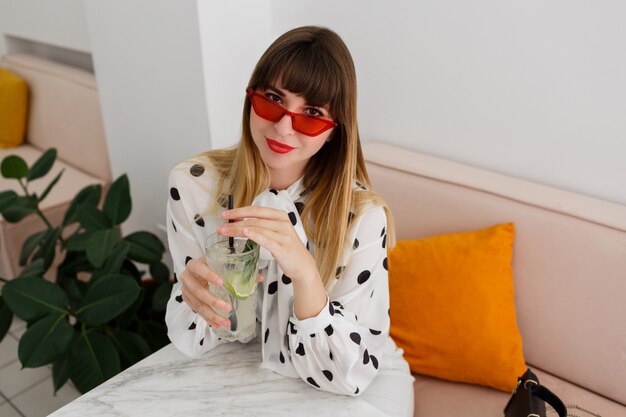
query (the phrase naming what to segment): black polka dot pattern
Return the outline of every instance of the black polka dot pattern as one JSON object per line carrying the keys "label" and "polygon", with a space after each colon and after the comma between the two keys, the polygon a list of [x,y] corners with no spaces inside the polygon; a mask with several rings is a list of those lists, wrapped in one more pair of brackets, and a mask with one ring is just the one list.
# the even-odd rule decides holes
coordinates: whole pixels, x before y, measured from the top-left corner
{"label": "black polka dot pattern", "polygon": [[268,343],[267,342],[269,335],[269,328],[267,328],[265,332],[264,339],[264,343]]}
{"label": "black polka dot pattern", "polygon": [[348,215],[348,223],[349,225],[352,221],[354,217],[355,216],[353,212],[350,211]]}
{"label": "black polka dot pattern", "polygon": [[358,239],[355,239],[353,245],[353,249],[357,249],[359,247],[359,243]]}
{"label": "black polka dot pattern", "polygon": [[309,384],[318,388],[320,388],[320,387],[313,378],[309,377],[308,376],[307,381]]}
{"label": "black polka dot pattern", "polygon": [[196,327],[196,323],[194,322],[189,326],[188,330],[194,330]]}
{"label": "black polka dot pattern", "polygon": [[361,340],[361,336],[357,333],[356,332],[352,332],[351,334],[350,332],[350,338],[354,343],[359,344],[360,344]]}
{"label": "black polka dot pattern", "polygon": [[329,325],[324,329],[327,335],[330,336],[332,335],[334,331],[332,325]]}
{"label": "black polka dot pattern", "polygon": [[385,234],[386,228],[387,227],[383,227],[383,228],[380,235],[381,237]]}
{"label": "black polka dot pattern", "polygon": [[383,265],[384,269],[388,271],[388,259],[386,256],[385,259],[383,261]]}
{"label": "black polka dot pattern", "polygon": [[199,164],[194,164],[190,169],[190,174],[195,177],[198,177],[202,175],[205,171],[205,167]]}
{"label": "black polka dot pattern", "polygon": [[204,338],[200,340],[199,344],[202,346],[204,342]]}
{"label": "black polka dot pattern", "polygon": [[297,224],[297,220],[296,216],[294,212],[290,212],[289,211],[288,216],[292,225],[295,226]]}
{"label": "black polka dot pattern", "polygon": [[359,393],[359,389],[357,386],[355,393],[353,394],[357,395]]}
{"label": "black polka dot pattern", "polygon": [[297,332],[293,323],[291,322],[289,322],[289,326],[290,332],[292,335],[297,333]]}
{"label": "black polka dot pattern", "polygon": [[285,358],[282,352],[282,350],[279,355],[279,358],[280,362],[284,364],[285,362]]}
{"label": "black polka dot pattern", "polygon": [[333,360],[333,356],[332,352],[329,352],[329,356],[330,360]]}
{"label": "black polka dot pattern", "polygon": [[369,363],[370,359],[367,349],[366,349],[363,356],[363,364],[366,365]]}
{"label": "black polka dot pattern", "polygon": [[376,357],[372,355],[370,355],[370,359],[375,369],[378,369],[378,361]]}
{"label": "black polka dot pattern", "polygon": [[385,248],[386,246],[386,233],[383,237],[382,246],[382,248]]}
{"label": "black polka dot pattern", "polygon": [[341,267],[337,267],[336,272],[336,278],[338,279],[341,275],[343,272],[345,268],[345,266],[339,266]]}
{"label": "black polka dot pattern", "polygon": [[369,329],[370,333],[373,335],[380,335],[382,332],[379,330]]}
{"label": "black polka dot pattern", "polygon": [[326,378],[330,381],[334,380],[333,379],[333,375],[331,371],[327,370],[323,370],[322,372]]}
{"label": "black polka dot pattern", "polygon": [[329,311],[331,316],[335,314],[335,310],[332,304],[333,303],[329,303]]}
{"label": "black polka dot pattern", "polygon": [[366,282],[370,277],[371,275],[370,271],[367,270],[362,272],[358,275],[357,280],[358,284],[362,284]]}
{"label": "black polka dot pattern", "polygon": [[301,215],[304,208],[304,204],[301,202],[297,202],[296,201],[295,206],[299,214]]}
{"label": "black polka dot pattern", "polygon": [[272,281],[268,286],[268,294],[270,294],[271,295],[276,293],[278,288],[278,282],[276,281]]}
{"label": "black polka dot pattern", "polygon": [[170,189],[170,195],[173,200],[178,201],[180,200],[180,195],[177,188],[173,187],[171,188]]}
{"label": "black polka dot pattern", "polygon": [[174,273],[173,276],[174,283],[177,283],[178,281],[176,273]]}
{"label": "black polka dot pattern", "polygon": [[276,195],[278,195],[278,191],[274,189],[269,189],[270,192]]}
{"label": "black polka dot pattern", "polygon": [[185,265],[187,265],[187,263],[191,260],[193,259],[189,256],[188,255],[185,259]]}
{"label": "black polka dot pattern", "polygon": [[291,284],[292,281],[290,277],[289,277],[284,274],[283,274],[281,279],[284,284],[287,285]]}
{"label": "black polka dot pattern", "polygon": [[304,356],[305,354],[305,352],[304,347],[302,343],[299,343],[299,345],[297,349],[296,348],[296,353],[301,356]]}
{"label": "black polka dot pattern", "polygon": [[177,232],[177,229],[175,223],[172,221],[171,223],[173,227],[174,232]]}
{"label": "black polka dot pattern", "polygon": [[197,225],[201,227],[204,227],[205,225],[204,219],[198,214],[197,213],[194,217],[194,220]]}
{"label": "black polka dot pattern", "polygon": [[183,298],[182,295],[179,295],[175,297],[175,299],[178,303],[182,303],[183,302]]}
{"label": "black polka dot pattern", "polygon": [[314,338],[316,335],[317,334],[313,333],[309,335],[311,336],[309,337]]}

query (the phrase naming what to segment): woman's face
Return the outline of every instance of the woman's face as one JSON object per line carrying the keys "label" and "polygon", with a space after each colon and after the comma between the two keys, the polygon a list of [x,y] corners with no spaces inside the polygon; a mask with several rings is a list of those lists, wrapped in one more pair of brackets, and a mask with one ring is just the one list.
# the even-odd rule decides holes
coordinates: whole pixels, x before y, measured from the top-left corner
{"label": "woman's face", "polygon": [[[251,107],[250,116],[250,127],[253,140],[259,151],[263,160],[270,170],[272,188],[285,188],[301,177],[308,160],[320,150],[332,133],[332,128],[316,136],[308,136],[293,130],[291,117],[286,114],[277,122],[272,122],[258,116]],[[264,90],[258,89],[256,92],[279,104],[286,109],[294,113],[301,113],[320,117],[332,120],[327,108],[309,106],[303,97],[292,93],[287,90],[277,87],[271,87]]]}

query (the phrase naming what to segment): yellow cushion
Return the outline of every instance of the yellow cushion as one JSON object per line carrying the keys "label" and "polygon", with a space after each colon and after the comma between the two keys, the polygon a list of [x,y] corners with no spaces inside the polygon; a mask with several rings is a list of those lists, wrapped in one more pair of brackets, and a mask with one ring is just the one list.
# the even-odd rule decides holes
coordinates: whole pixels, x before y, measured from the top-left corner
{"label": "yellow cushion", "polygon": [[517,324],[514,302],[512,259],[515,229],[513,223],[492,226],[483,230],[436,236],[418,240],[400,240],[389,255],[391,335],[399,346],[405,350],[405,356],[413,372],[449,380],[483,385],[510,392],[526,368],[522,348],[522,340]]}
{"label": "yellow cushion", "polygon": [[0,68],[0,147],[6,148],[18,146],[23,143],[26,128],[26,124],[28,103],[28,91],[27,82],[9,71]]}

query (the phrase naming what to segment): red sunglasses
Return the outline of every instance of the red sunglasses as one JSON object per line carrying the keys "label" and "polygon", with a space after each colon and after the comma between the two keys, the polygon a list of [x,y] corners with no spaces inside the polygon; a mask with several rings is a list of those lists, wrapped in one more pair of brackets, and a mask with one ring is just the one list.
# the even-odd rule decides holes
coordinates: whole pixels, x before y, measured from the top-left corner
{"label": "red sunglasses", "polygon": [[285,115],[290,115],[292,122],[292,127],[295,131],[308,136],[316,136],[336,126],[336,122],[316,116],[312,116],[305,114],[291,112],[280,105],[261,94],[256,92],[249,87],[246,91],[251,100],[254,111],[258,116],[264,119],[275,123],[282,119]]}

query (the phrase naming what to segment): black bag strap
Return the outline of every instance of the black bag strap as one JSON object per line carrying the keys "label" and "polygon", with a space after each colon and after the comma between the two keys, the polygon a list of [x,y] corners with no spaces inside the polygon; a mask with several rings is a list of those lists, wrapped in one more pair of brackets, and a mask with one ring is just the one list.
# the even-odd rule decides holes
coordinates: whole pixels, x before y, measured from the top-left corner
{"label": "black bag strap", "polygon": [[554,408],[554,410],[558,413],[559,417],[566,417],[567,413],[567,409],[561,399],[543,385],[534,385],[531,389],[531,393],[547,403]]}

